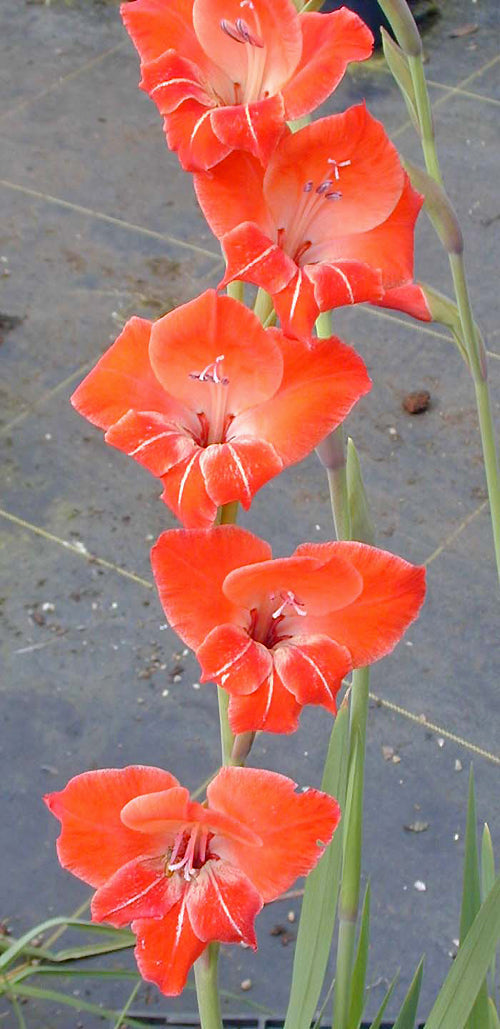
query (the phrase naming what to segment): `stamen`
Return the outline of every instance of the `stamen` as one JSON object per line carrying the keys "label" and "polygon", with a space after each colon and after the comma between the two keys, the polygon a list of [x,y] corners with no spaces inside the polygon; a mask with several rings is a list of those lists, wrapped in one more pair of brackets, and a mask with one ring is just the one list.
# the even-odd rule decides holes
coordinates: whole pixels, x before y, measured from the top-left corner
{"label": "stamen", "polygon": [[277,594],[272,594],[271,599],[278,597],[282,599],[282,603],[278,609],[272,614],[272,619],[275,620],[281,616],[285,608],[289,605],[293,608],[296,614],[300,616],[306,616],[307,612],[303,603],[297,599],[292,591],[288,591],[285,593],[281,592]]}
{"label": "stamen", "polygon": [[307,193],[311,191],[313,188],[314,184],[312,180],[308,180],[304,185],[303,190],[303,192]]}
{"label": "stamen", "polygon": [[242,18],[238,18],[234,25],[225,19],[220,19],[220,26],[223,31],[235,41],[243,44],[247,43],[253,47],[264,48],[264,43],[256,36],[252,35],[249,26]]}
{"label": "stamen", "polygon": [[338,200],[342,199],[343,194],[339,191],[332,191],[325,194],[325,199],[329,200],[330,199]]}
{"label": "stamen", "polygon": [[194,371],[189,373],[190,378],[199,380],[201,382],[209,381],[218,384],[226,386],[229,384],[229,379],[219,373],[221,370],[220,365],[223,361],[225,355],[219,355],[214,362],[209,363],[201,372]]}
{"label": "stamen", "polygon": [[326,192],[333,184],[332,180],[325,180],[324,182],[319,185],[316,189],[316,193],[320,195]]}
{"label": "stamen", "polygon": [[295,253],[293,259],[297,265],[300,260],[310,248],[312,244],[310,240],[307,240],[302,243]]}

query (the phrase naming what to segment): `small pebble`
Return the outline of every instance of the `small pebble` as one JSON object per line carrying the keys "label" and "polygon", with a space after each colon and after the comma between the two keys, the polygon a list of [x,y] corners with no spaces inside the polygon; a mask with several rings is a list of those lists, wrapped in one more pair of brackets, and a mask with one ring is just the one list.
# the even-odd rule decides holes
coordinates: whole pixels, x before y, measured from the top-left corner
{"label": "small pebble", "polygon": [[295,921],[296,916],[294,911],[290,910],[287,915],[287,918],[290,923],[296,922]]}
{"label": "small pebble", "polygon": [[192,688],[195,690],[199,690],[201,688],[199,682],[195,682],[192,684]]}
{"label": "small pebble", "polygon": [[419,390],[408,394],[407,394],[403,400],[403,407],[406,412],[412,415],[423,413],[428,409],[431,400],[430,393],[426,390]]}
{"label": "small pebble", "polygon": [[455,760],[454,768],[456,772],[458,772],[462,771],[463,767],[461,761],[458,759]]}
{"label": "small pebble", "polygon": [[51,612],[55,611],[55,605],[52,603],[47,601],[47,602],[42,603],[42,611],[47,612]]}
{"label": "small pebble", "polygon": [[437,743],[438,745],[442,750],[443,746],[444,748],[445,742],[444,738],[440,737],[437,739]]}
{"label": "small pebble", "polygon": [[421,881],[422,880],[418,880],[414,882],[414,888],[419,892],[426,892],[427,888],[425,882]]}
{"label": "small pebble", "polygon": [[252,985],[252,980],[249,978],[242,980],[241,984],[240,982],[240,987],[243,991],[247,991],[251,989]]}
{"label": "small pebble", "polygon": [[169,691],[168,689],[164,689],[162,692],[162,696],[165,697],[167,697],[169,695]]}
{"label": "small pebble", "polygon": [[173,680],[171,680],[175,683],[181,682],[182,676],[178,673],[173,676]]}

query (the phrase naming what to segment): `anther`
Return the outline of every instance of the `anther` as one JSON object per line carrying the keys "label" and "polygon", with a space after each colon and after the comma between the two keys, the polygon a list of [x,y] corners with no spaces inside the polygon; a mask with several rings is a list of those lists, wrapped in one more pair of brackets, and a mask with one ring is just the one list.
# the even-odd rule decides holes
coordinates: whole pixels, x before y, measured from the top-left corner
{"label": "anther", "polygon": [[342,196],[343,196],[342,192],[338,191],[332,191],[325,194],[325,199],[341,200]]}
{"label": "anther", "polygon": [[316,193],[320,195],[326,192],[333,184],[332,180],[325,180],[324,182],[319,185],[316,189]]}
{"label": "anther", "polygon": [[314,184],[312,180],[308,180],[304,185],[303,190],[306,193],[311,192],[312,189]]}
{"label": "anther", "polygon": [[263,48],[264,44],[260,39],[252,34],[248,25],[242,18],[237,18],[234,26],[225,19],[220,19],[220,27],[227,35],[235,41],[243,44],[247,43],[258,48]]}

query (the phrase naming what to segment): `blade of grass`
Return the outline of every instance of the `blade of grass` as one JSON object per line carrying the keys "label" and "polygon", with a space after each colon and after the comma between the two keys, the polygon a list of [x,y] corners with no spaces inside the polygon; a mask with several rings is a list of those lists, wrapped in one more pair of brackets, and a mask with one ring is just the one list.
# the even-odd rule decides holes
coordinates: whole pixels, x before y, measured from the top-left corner
{"label": "blade of grass", "polygon": [[[426,1029],[464,1029],[468,1018],[500,937],[500,876],[479,911],[460,948],[426,1023]],[[487,1019],[482,1028],[489,1023]]]}
{"label": "blade of grass", "polygon": [[99,934],[115,935],[119,934],[123,937],[124,930],[116,930],[111,927],[71,918],[66,918],[63,916],[58,916],[41,923],[29,930],[22,936],[14,941],[3,953],[0,957],[0,970],[7,968],[10,963],[17,957],[23,953],[24,948],[33,939],[42,934],[52,927],[64,925],[70,927],[80,929]]}
{"label": "blade of grass", "polygon": [[5,980],[5,990],[13,1009],[17,1019],[19,1029],[27,1029],[25,1021],[16,997],[10,984]]}
{"label": "blade of grass", "polygon": [[[116,1018],[117,1012],[99,1005],[84,1000],[80,998],[76,998],[58,991],[46,990],[35,987],[21,985],[17,985],[14,990],[18,996],[24,996],[36,999],[52,1001],[72,1008],[79,1011],[85,1011],[110,1020]],[[128,1024],[131,1029],[149,1029],[148,1024],[135,1018],[128,1018]]]}
{"label": "blade of grass", "polygon": [[424,959],[422,958],[418,966],[405,998],[400,1012],[394,1025],[394,1029],[414,1029],[421,986],[423,970]]}
{"label": "blade of grass", "polygon": [[366,887],[363,903],[357,949],[353,969],[351,984],[351,994],[348,1025],[350,1029],[359,1029],[366,1000],[366,976],[370,931],[370,903],[371,897],[369,881]]}
{"label": "blade of grass", "polygon": [[392,995],[399,977],[399,971],[398,971],[389,986],[373,1022],[371,1024],[370,1029],[380,1029],[383,1016],[388,1003]]}
{"label": "blade of grass", "polygon": [[[323,983],[332,941],[340,877],[342,850],[342,821],[330,845],[326,850],[317,867],[307,878],[305,888],[293,967],[292,984],[284,1029],[300,1029],[311,1024],[317,1006]],[[348,705],[345,698],[336,716],[331,736],[321,789],[335,796],[343,810],[347,762],[346,758],[349,723]]]}
{"label": "blade of grass", "polygon": [[141,981],[139,981],[134,987],[131,992],[122,1011],[118,1017],[113,1029],[120,1029],[120,1027],[124,1025],[124,1019],[127,1014],[139,990],[141,985]]}
{"label": "blade of grass", "polygon": [[[479,910],[481,904],[479,858],[476,831],[476,811],[475,790],[473,768],[471,764],[469,779],[469,790],[465,838],[463,884],[460,926],[460,941],[463,941]],[[479,990],[476,1002],[466,1023],[467,1029],[484,1029],[488,1024],[487,986],[485,980]]]}
{"label": "blade of grass", "polygon": [[[495,864],[493,848],[490,831],[487,823],[485,823],[483,831],[481,850],[481,877],[482,897],[483,901],[489,893],[495,881]],[[489,971],[490,981],[490,992],[494,1002],[497,1002],[496,973],[496,954],[494,953]]]}

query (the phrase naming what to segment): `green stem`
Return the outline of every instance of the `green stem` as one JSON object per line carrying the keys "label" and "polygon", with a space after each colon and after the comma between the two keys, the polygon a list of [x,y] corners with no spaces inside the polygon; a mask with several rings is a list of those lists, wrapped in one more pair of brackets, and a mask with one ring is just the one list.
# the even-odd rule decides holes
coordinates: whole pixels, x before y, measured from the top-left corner
{"label": "green stem", "polygon": [[[228,718],[229,694],[225,690],[218,686],[217,688],[220,732],[222,765],[233,765],[232,754],[235,738],[230,728]],[[238,500],[227,504],[219,508],[217,520],[217,524],[222,525],[234,524],[236,522],[238,510]]]}
{"label": "green stem", "polygon": [[[351,521],[348,501],[346,459],[346,444],[343,424],[340,424],[317,448],[317,453],[320,460],[326,469],[335,529],[338,540],[347,540],[351,538]],[[331,312],[324,312],[316,319],[316,330],[319,338],[327,338],[332,335],[332,319]]]}
{"label": "green stem", "polygon": [[266,291],[259,287],[253,310],[264,326],[273,311],[273,302],[271,296]]}
{"label": "green stem", "polygon": [[[476,330],[468,290],[462,253],[448,253],[461,327],[462,338],[465,346],[469,365],[474,383],[486,478],[498,575],[500,579],[500,482],[495,432],[487,379],[487,363],[484,348]],[[408,56],[422,137],[422,144],[427,173],[442,186],[442,178],[435,140],[431,108],[422,60],[421,56]]]}
{"label": "green stem", "polygon": [[217,980],[218,944],[211,943],[194,964],[196,989],[201,1029],[222,1029],[222,1022]]}
{"label": "green stem", "polygon": [[235,280],[227,285],[227,295],[243,303],[244,303],[245,285],[243,281],[239,280]]}

